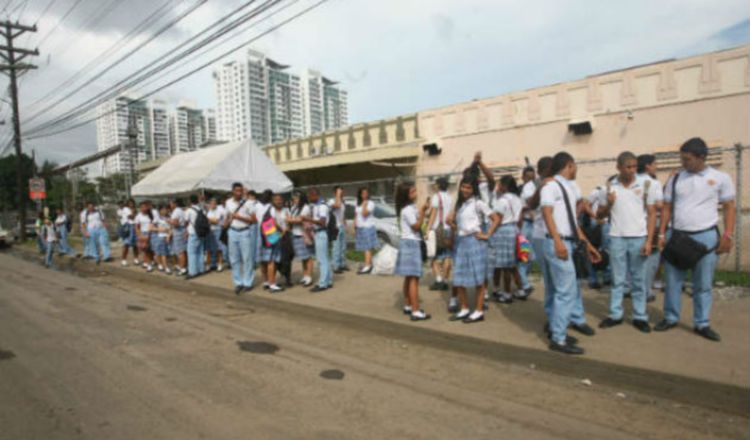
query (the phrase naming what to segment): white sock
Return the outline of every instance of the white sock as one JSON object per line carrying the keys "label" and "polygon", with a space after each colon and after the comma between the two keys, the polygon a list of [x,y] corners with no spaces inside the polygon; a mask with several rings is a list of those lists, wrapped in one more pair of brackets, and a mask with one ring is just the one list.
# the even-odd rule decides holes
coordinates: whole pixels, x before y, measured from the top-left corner
{"label": "white sock", "polygon": [[424,312],[420,310],[416,310],[412,312],[411,315],[418,318],[423,318],[426,316]]}
{"label": "white sock", "polygon": [[470,314],[470,310],[468,309],[461,309],[457,314],[458,317],[464,317],[469,315]]}
{"label": "white sock", "polygon": [[484,311],[475,310],[468,318],[473,320],[482,317],[484,313],[482,312]]}
{"label": "white sock", "polygon": [[443,280],[442,276],[438,275],[436,278],[436,283],[442,283],[443,281]]}
{"label": "white sock", "polygon": [[412,312],[412,307],[410,306],[404,306],[403,310],[406,312]]}

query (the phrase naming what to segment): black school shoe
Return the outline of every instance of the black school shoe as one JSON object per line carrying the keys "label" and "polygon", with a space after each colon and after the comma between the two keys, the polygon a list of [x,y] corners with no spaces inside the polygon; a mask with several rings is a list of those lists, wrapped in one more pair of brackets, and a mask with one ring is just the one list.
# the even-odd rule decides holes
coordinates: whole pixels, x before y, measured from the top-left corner
{"label": "black school shoe", "polygon": [[429,314],[427,314],[422,311],[420,311],[424,314],[421,316],[416,316],[412,314],[411,315],[410,317],[411,321],[422,321],[431,319],[431,315]]}
{"label": "black school shoe", "polygon": [[580,325],[574,324],[570,324],[570,328],[586,336],[592,336],[595,334],[595,330],[587,324],[585,323]]}
{"label": "black school shoe", "polygon": [[661,321],[654,326],[653,330],[659,332],[664,332],[669,330],[677,326],[677,322],[670,322],[665,319]]}
{"label": "black school shoe", "polygon": [[701,328],[694,328],[694,332],[699,335],[709,340],[716,342],[720,342],[721,338],[719,334],[708,326]]}
{"label": "black school shoe", "polygon": [[651,332],[651,328],[648,322],[649,321],[641,320],[633,320],[633,326],[643,333],[649,333]]}
{"label": "black school shoe", "polygon": [[567,344],[559,344],[555,342],[550,342],[549,349],[552,351],[556,351],[564,354],[571,355],[580,355],[584,354],[584,349],[574,345]]}
{"label": "black school shoe", "polygon": [[622,318],[618,319],[615,319],[608,317],[603,320],[600,323],[598,327],[602,329],[604,329],[614,327],[623,323],[623,319]]}
{"label": "black school shoe", "polygon": [[317,293],[322,292],[328,289],[328,287],[322,287],[318,285],[317,285],[311,289],[310,290],[311,293]]}
{"label": "black school shoe", "polygon": [[239,296],[243,291],[244,290],[244,286],[236,286],[234,290],[235,294]]}

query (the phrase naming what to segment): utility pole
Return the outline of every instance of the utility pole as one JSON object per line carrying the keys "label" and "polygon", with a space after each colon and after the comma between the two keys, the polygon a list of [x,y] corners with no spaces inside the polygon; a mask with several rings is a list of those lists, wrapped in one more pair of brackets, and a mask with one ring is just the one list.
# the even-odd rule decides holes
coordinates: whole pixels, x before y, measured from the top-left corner
{"label": "utility pole", "polygon": [[37,32],[36,26],[27,26],[7,20],[0,22],[0,34],[5,38],[6,46],[0,46],[0,56],[6,64],[0,64],[0,70],[10,76],[10,92],[12,100],[14,140],[17,164],[17,180],[19,203],[19,214],[20,224],[19,231],[21,242],[26,240],[26,196],[23,190],[23,175],[21,135],[17,78],[18,72],[35,69],[35,65],[21,62],[28,56],[39,56],[38,50],[30,50],[14,47],[14,40],[26,32]]}
{"label": "utility pole", "polygon": [[131,190],[134,180],[134,163],[133,156],[137,150],[137,144],[138,130],[136,116],[131,109],[129,112],[127,134],[129,142],[127,146],[128,152],[128,159],[129,163],[128,168],[128,173],[126,174],[127,192],[128,199],[132,198]]}

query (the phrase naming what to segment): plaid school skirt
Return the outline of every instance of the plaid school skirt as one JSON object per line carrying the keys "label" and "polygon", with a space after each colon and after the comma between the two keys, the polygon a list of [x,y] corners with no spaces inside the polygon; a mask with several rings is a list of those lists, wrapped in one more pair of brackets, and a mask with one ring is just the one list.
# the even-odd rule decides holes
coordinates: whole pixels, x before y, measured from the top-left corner
{"label": "plaid school skirt", "polygon": [[472,235],[466,236],[458,236],[456,242],[456,247],[453,280],[453,285],[459,287],[475,287],[483,284],[486,279],[487,271],[487,246],[486,242],[478,240]]}
{"label": "plaid school skirt", "polygon": [[169,248],[167,242],[167,238],[159,236],[158,234],[153,234],[151,241],[151,246],[154,252],[158,256],[167,256],[169,253]]}
{"label": "plaid school skirt", "polygon": [[368,251],[377,248],[379,244],[377,236],[377,232],[375,227],[370,227],[366,228],[356,228],[355,246],[356,250],[361,252],[364,251]]}
{"label": "plaid school skirt", "polygon": [[152,233],[143,234],[137,238],[137,247],[139,251],[143,252],[147,252],[151,250]]}
{"label": "plaid school skirt", "polygon": [[409,239],[400,239],[399,250],[395,267],[394,272],[395,275],[421,277],[423,273],[423,265],[422,260],[421,245],[419,240]]}
{"label": "plaid school skirt", "polygon": [[516,267],[517,263],[516,250],[516,234],[517,232],[516,225],[512,223],[508,223],[498,227],[490,239],[488,254],[489,265],[491,269],[498,268],[511,268]]}
{"label": "plaid school skirt", "polygon": [[185,228],[174,228],[173,230],[171,251],[173,255],[178,255],[181,253],[186,252],[187,248],[187,238],[185,232]]}
{"label": "plaid school skirt", "polygon": [[296,259],[302,260],[306,260],[314,256],[314,246],[308,246],[305,242],[304,236],[298,236],[294,235],[293,238],[293,246]]}
{"label": "plaid school skirt", "polygon": [[261,254],[261,261],[265,263],[274,262],[279,263],[281,260],[281,253],[282,255],[281,246],[281,240],[271,247],[262,246],[260,254]]}

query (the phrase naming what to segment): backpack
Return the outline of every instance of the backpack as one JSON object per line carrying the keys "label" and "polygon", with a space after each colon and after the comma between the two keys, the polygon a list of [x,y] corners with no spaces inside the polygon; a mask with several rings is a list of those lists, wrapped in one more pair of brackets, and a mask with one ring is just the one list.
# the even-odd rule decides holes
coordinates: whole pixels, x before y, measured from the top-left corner
{"label": "backpack", "polygon": [[332,212],[332,210],[329,210],[328,223],[327,221],[326,229],[328,237],[329,243],[337,239],[339,234],[339,229],[337,225],[337,221],[335,216]]}
{"label": "backpack", "polygon": [[72,221],[70,217],[66,215],[66,219],[65,224],[64,223],[67,233],[70,233],[72,230]]}
{"label": "backpack", "polygon": [[272,247],[281,240],[281,234],[276,223],[275,219],[271,213],[272,208],[271,206],[263,217],[261,224],[261,230],[263,241],[265,247]]}
{"label": "backpack", "polygon": [[197,214],[196,219],[193,225],[197,236],[201,238],[204,238],[208,236],[210,232],[210,224],[208,219],[206,215],[201,209],[192,208]]}

